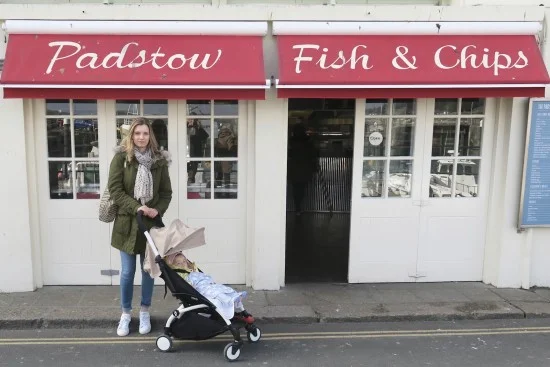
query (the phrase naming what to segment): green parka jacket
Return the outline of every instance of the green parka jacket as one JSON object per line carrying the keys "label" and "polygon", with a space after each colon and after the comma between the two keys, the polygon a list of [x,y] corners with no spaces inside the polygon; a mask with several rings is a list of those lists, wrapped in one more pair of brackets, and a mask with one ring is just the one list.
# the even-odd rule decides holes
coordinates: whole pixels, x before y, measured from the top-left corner
{"label": "green parka jacket", "polygon": [[[143,205],[134,198],[134,187],[139,164],[135,159],[131,162],[127,162],[127,156],[122,147],[118,147],[117,152],[111,162],[109,174],[108,188],[111,197],[118,207],[118,211],[114,222],[111,243],[112,247],[123,251],[129,254],[144,254],[146,243],[145,236],[138,229],[136,217],[137,209]],[[168,168],[171,162],[170,155],[167,151],[162,151],[154,160],[150,170],[153,178],[153,198],[144,205],[156,209],[161,217],[166,212],[172,197],[172,191]],[[144,223],[148,230],[155,224],[154,220],[144,216]]]}

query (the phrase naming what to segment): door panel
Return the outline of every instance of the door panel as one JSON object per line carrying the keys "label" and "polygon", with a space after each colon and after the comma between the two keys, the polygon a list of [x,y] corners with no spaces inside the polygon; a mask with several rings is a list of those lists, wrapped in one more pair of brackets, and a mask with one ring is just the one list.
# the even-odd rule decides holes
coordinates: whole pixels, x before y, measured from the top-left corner
{"label": "door panel", "polygon": [[205,227],[206,246],[186,251],[187,256],[198,264],[202,270],[211,275],[219,282],[233,284],[245,284],[246,222],[246,184],[247,180],[246,165],[247,101],[192,101],[178,102],[178,133],[179,149],[178,153],[179,181],[178,188],[180,192],[179,205],[179,218],[193,227]]}

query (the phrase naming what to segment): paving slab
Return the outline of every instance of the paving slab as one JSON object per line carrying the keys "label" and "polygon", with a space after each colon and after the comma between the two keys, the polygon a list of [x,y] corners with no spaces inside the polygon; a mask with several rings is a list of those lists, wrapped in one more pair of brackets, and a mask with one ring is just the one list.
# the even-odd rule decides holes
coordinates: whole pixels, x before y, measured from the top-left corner
{"label": "paving slab", "polygon": [[525,313],[526,318],[543,318],[550,317],[550,302],[521,302],[523,301],[517,302],[517,301],[512,304],[517,308],[521,310]]}
{"label": "paving slab", "polygon": [[521,289],[499,288],[495,288],[491,291],[498,295],[504,299],[511,301],[536,301],[543,302],[547,300],[540,295],[533,291]]}

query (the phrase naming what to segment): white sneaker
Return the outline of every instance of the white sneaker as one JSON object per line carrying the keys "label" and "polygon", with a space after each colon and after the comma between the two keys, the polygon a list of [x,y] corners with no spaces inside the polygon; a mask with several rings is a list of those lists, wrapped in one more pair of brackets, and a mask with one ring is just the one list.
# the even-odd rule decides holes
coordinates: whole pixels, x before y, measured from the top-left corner
{"label": "white sneaker", "polygon": [[131,319],[131,315],[123,313],[120,319],[117,331],[118,336],[127,336],[129,333],[129,326]]}
{"label": "white sneaker", "polygon": [[149,312],[140,312],[140,316],[139,333],[142,334],[148,334],[151,330],[150,316]]}

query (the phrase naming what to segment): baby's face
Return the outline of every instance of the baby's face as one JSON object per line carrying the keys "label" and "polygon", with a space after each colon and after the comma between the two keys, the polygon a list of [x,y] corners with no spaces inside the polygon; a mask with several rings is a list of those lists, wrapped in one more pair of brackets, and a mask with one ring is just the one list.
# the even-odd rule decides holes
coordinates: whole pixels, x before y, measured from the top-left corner
{"label": "baby's face", "polygon": [[180,253],[181,254],[176,255],[174,260],[174,264],[177,266],[184,266],[188,264],[188,260],[184,255]]}

